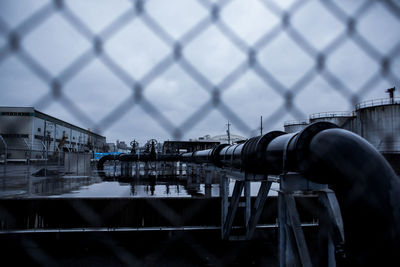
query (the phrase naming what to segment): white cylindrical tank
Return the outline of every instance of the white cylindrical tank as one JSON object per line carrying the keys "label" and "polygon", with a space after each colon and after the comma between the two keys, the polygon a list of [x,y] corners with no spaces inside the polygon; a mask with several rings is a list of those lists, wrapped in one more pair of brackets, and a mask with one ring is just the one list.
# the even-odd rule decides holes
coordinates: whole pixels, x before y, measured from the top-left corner
{"label": "white cylindrical tank", "polygon": [[354,126],[354,132],[363,137],[376,147],[382,153],[394,153],[400,152],[400,99],[395,100],[393,99],[384,99],[380,100],[377,100],[365,102],[356,105],[356,111],[357,117]]}
{"label": "white cylindrical tank", "polygon": [[286,121],[284,124],[284,132],[289,133],[294,133],[302,130],[309,124],[308,121],[309,120],[297,120],[293,121]]}

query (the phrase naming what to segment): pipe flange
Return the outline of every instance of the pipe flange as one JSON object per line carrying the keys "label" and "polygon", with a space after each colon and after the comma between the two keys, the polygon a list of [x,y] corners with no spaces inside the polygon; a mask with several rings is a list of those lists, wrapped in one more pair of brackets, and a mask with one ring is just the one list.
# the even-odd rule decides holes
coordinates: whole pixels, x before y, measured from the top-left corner
{"label": "pipe flange", "polygon": [[261,136],[256,136],[258,137],[253,137],[249,139],[244,143],[241,156],[242,162],[243,167],[244,167],[250,163],[251,163],[252,159],[251,154],[255,149],[255,148],[257,141],[260,137]]}
{"label": "pipe flange", "polygon": [[220,161],[219,154],[223,148],[224,148],[230,145],[227,144],[220,144],[216,146],[215,146],[213,150],[212,149],[211,158],[212,162],[218,167],[222,167],[222,163]]}
{"label": "pipe flange", "polygon": [[279,136],[287,134],[286,132],[280,131],[272,131],[265,134],[260,138],[258,140],[256,146],[256,154],[257,158],[261,158],[261,156],[264,160],[264,156],[266,152],[266,149],[269,143],[274,139]]}
{"label": "pipe flange", "polygon": [[328,129],[341,128],[334,123],[322,121],[324,122],[316,122],[311,124],[301,131],[295,141],[294,146],[288,149],[294,149],[295,153],[296,160],[298,163],[299,170],[301,171],[307,168],[307,158],[309,151],[309,145],[313,137],[320,132]]}
{"label": "pipe flange", "polygon": [[267,133],[262,136],[256,137],[249,140],[249,144],[243,148],[242,157],[243,165],[243,169],[251,170],[257,172],[264,172],[267,168],[264,161],[265,157],[266,149],[269,143],[274,139],[279,136],[286,134],[285,132],[279,131],[272,131]]}

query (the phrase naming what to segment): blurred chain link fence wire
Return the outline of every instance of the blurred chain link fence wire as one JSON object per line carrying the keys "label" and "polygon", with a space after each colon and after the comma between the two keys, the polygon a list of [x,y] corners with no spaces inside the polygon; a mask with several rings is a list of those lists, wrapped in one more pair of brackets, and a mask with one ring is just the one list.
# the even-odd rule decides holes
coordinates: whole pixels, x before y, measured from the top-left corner
{"label": "blurred chain link fence wire", "polygon": [[[151,1],[136,0],[131,2],[131,7],[127,9],[99,32],[95,33],[70,6],[70,1],[55,0],[49,2],[27,17],[15,27],[10,27],[4,19],[0,17],[0,35],[6,40],[0,48],[0,65],[13,55],[42,81],[48,85],[48,93],[33,105],[43,110],[54,102],[59,103],[81,123],[103,132],[119,120],[135,106],[139,106],[175,139],[181,139],[187,131],[192,129],[213,110],[217,110],[240,131],[251,134],[257,134],[258,130],[228,105],[222,94],[233,86],[247,71],[251,71],[268,87],[272,88],[282,101],[281,106],[264,119],[264,125],[273,124],[282,119],[288,113],[299,119],[309,116],[295,102],[297,96],[318,76],[352,104],[358,103],[361,95],[370,92],[382,79],[391,84],[398,82],[399,76],[395,69],[395,62],[399,60],[400,42],[393,44],[387,52],[379,49],[358,31],[357,23],[370,13],[378,4],[383,8],[388,16],[400,21],[400,6],[398,1],[362,1],[354,13],[350,15],[335,1],[326,0],[318,1],[326,11],[342,24],[344,30],[320,49],[293,24],[292,19],[309,1],[292,1],[288,8],[282,8],[279,2],[262,0],[258,1],[261,7],[278,19],[278,23],[263,34],[251,45],[232,28],[221,16],[222,11],[231,5],[234,1],[228,0],[215,1],[201,0],[193,1],[198,3],[207,14],[176,39],[155,16],[151,15],[148,5]],[[95,122],[64,90],[67,84],[96,59],[100,60],[102,64],[131,89],[131,95],[103,118]],[[43,62],[35,58],[24,45],[24,38],[35,30],[41,27],[53,14],[59,14],[75,30],[90,43],[90,47],[76,58],[56,76],[45,67]],[[105,49],[105,45],[124,27],[136,20],[140,21],[145,27],[159,38],[169,50],[166,56],[152,66],[140,79],[136,78],[128,71]],[[209,95],[209,100],[199,108],[186,111],[191,115],[178,125],[144,94],[150,84],[176,64]],[[185,49],[195,41],[197,37],[214,25],[220,35],[234,46],[244,59],[219,81],[215,83],[210,75],[204,73],[185,53]],[[290,86],[279,78],[277,74],[269,69],[269,62],[260,62],[259,53],[267,46],[275,42],[279,35],[284,31],[292,42],[313,61],[310,67]],[[380,66],[357,88],[352,88],[325,65],[327,61],[348,40],[352,40],[357,48]],[[137,263],[135,256],[130,252],[120,248],[116,251],[115,241],[111,239],[103,240],[123,263]],[[215,263],[217,256],[211,254],[203,247],[192,240],[183,240],[203,259],[210,263]],[[39,247],[32,258],[39,263],[54,263],[54,259],[30,239],[26,239],[27,245]],[[90,223],[96,225],[100,218],[91,208],[82,204],[76,207],[79,214]],[[186,220],[176,213],[176,218],[170,224],[178,226]],[[169,207],[154,207],[160,214],[172,212]],[[7,94],[6,90],[13,88],[1,88],[1,95]],[[223,255],[222,259],[231,259],[231,256]],[[0,207],[3,214],[8,212]],[[132,51],[133,54],[141,51]]]}
{"label": "blurred chain link fence wire", "polygon": [[[181,139],[185,133],[191,129],[214,109],[218,110],[226,119],[230,121],[243,133],[256,134],[255,125],[249,125],[240,114],[226,103],[222,94],[233,86],[247,71],[251,71],[276,92],[282,102],[281,106],[264,119],[264,125],[274,124],[288,114],[298,119],[306,118],[307,114],[295,102],[296,98],[318,75],[349,102],[356,105],[361,95],[370,91],[383,79],[394,85],[399,80],[394,69],[394,64],[400,54],[400,43],[395,44],[387,51],[380,50],[357,30],[357,23],[371,12],[378,4],[384,8],[385,15],[400,19],[400,6],[394,1],[363,1],[351,16],[335,1],[318,1],[330,15],[334,16],[343,26],[344,30],[320,50],[292,22],[292,18],[310,1],[295,1],[286,9],[282,8],[279,2],[259,0],[260,6],[281,21],[263,34],[251,45],[244,39],[221,17],[221,13],[235,1],[226,0],[213,2],[205,0],[196,0],[208,13],[178,38],[174,38],[170,33],[147,8],[150,1],[132,1],[131,6],[98,33],[94,33],[81,17],[75,14],[68,1],[54,0],[45,5],[24,20],[14,28],[9,27],[4,19],[0,18],[0,33],[7,39],[7,43],[0,49],[0,63],[13,55],[49,86],[48,94],[34,104],[43,110],[56,100],[81,123],[103,132],[119,120],[137,104],[168,133],[175,139]],[[131,90],[130,96],[100,120],[94,122],[76,102],[73,98],[67,96],[64,89],[68,83],[97,58]],[[87,50],[76,58],[57,75],[53,75],[41,60],[35,59],[24,45],[24,38],[42,25],[56,12],[66,21],[84,38],[91,44]],[[198,109],[188,111],[189,117],[178,125],[144,94],[149,84],[177,63],[211,98]],[[105,48],[106,43],[131,22],[139,20],[169,48],[169,53],[153,66],[139,79],[133,77]],[[185,49],[194,42],[196,38],[212,26],[216,27],[220,35],[231,43],[244,59],[217,83],[212,81],[212,73],[206,74],[185,54]],[[283,31],[297,47],[314,61],[309,69],[305,68],[304,73],[290,86],[279,78],[279,73],[269,71],[269,62],[259,62],[259,52],[277,39]],[[377,71],[371,74],[360,87],[355,90],[345,83],[337,74],[326,67],[326,63],[349,38],[355,43],[358,49],[379,65]],[[132,56],[141,51],[132,51]]]}

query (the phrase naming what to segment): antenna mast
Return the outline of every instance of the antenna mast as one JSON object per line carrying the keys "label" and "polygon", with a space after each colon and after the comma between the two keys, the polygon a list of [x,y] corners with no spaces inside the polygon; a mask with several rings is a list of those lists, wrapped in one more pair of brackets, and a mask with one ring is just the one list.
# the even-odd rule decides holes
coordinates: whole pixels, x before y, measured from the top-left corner
{"label": "antenna mast", "polygon": [[230,141],[231,138],[230,137],[230,127],[231,123],[230,125],[229,120],[227,126],[227,130],[228,144],[232,143]]}

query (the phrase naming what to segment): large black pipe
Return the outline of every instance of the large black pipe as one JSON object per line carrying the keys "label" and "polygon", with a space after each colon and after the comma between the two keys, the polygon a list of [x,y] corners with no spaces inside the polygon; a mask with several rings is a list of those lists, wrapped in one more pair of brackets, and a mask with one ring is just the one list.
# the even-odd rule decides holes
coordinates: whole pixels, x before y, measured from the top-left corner
{"label": "large black pipe", "polygon": [[340,205],[343,218],[347,249],[350,266],[400,266],[400,180],[383,156],[369,143],[354,133],[340,129],[327,129],[316,134],[310,141],[307,147],[303,147],[303,153],[298,160],[299,171],[307,178],[316,182],[329,184],[335,192]]}
{"label": "large black pipe", "polygon": [[361,137],[346,130],[340,129],[334,124],[326,122],[319,122],[310,125],[298,133],[288,134],[279,131],[271,132],[265,135],[252,138],[242,144],[229,145],[221,145],[211,149],[187,153],[177,156],[173,159],[189,162],[202,163],[211,163],[221,167],[226,167],[238,169],[257,174],[282,174],[286,172],[299,172],[306,178],[315,182],[327,184],[335,191],[341,208],[345,231],[346,245],[348,256],[347,263],[351,266],[379,265],[384,266],[396,266],[400,264],[397,254],[400,253],[400,180],[383,156],[371,145]]}
{"label": "large black pipe", "polygon": [[[274,132],[272,139],[265,136],[250,138],[245,144],[227,146],[219,152],[219,159],[225,166],[262,174],[281,174],[287,172],[299,172],[306,178],[315,182],[327,184],[335,191],[341,208],[345,231],[347,260],[344,262],[350,266],[400,266],[400,238],[400,180],[386,160],[374,147],[361,137],[347,130],[339,129],[336,125],[326,122],[318,122],[310,125],[300,132],[291,134],[285,134],[281,132]],[[256,141],[263,139],[267,140],[260,145]],[[241,160],[238,159],[238,150],[241,154]],[[210,158],[215,160],[215,156]]]}

